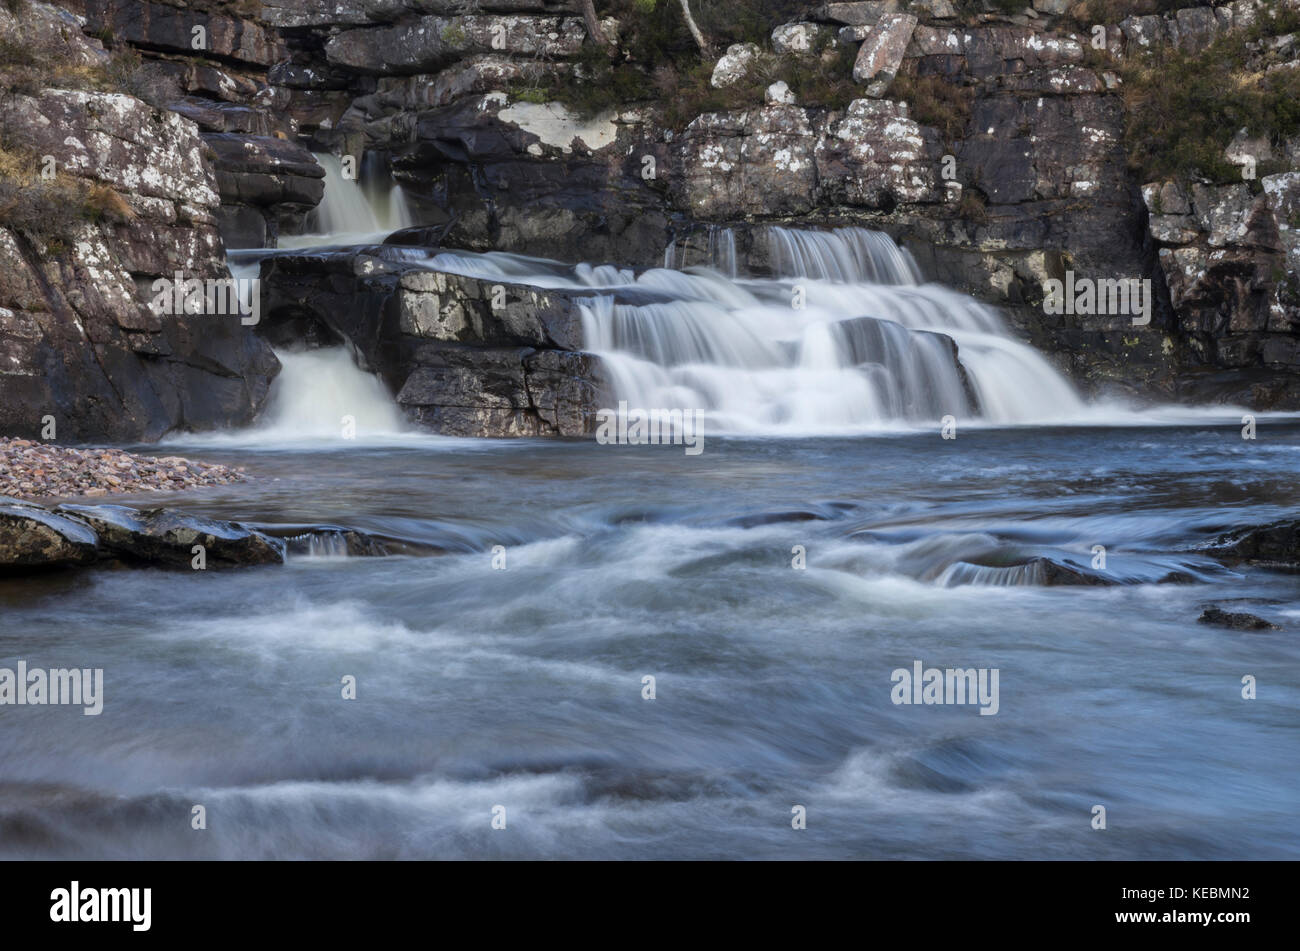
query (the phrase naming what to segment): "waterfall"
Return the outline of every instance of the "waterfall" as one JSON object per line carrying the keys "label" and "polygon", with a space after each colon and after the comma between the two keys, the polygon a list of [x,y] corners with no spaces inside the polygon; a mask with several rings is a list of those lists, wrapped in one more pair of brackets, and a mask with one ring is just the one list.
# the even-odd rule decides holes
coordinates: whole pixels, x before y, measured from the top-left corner
{"label": "waterfall", "polygon": [[[1021,424],[1084,420],[1087,410],[1070,383],[1037,350],[1010,337],[996,311],[967,296],[922,280],[912,256],[884,234],[855,227],[823,232],[774,228],[768,230],[776,278],[742,280],[708,267],[650,269],[640,274],[610,266],[569,265],[501,253],[443,252],[421,260],[432,269],[548,287],[592,291],[580,306],[587,349],[599,356],[609,387],[607,407],[625,401],[630,409],[698,410],[715,432],[797,435],[937,426],[945,415],[962,423]],[[735,243],[717,234],[709,242],[724,262]]]}
{"label": "waterfall", "polygon": [[[608,388],[603,406],[626,403],[629,409],[697,411],[713,432],[795,435],[849,433],[936,426],[949,415],[962,425],[1059,423],[1086,419],[1086,408],[1072,386],[1039,352],[1009,336],[997,311],[967,296],[922,280],[912,256],[883,234],[854,227],[821,233],[773,227],[768,233],[775,278],[741,279],[709,267],[653,268],[640,273],[610,265],[570,265],[512,254],[395,249],[408,263],[479,278],[579,291],[585,348],[598,355]],[[380,414],[379,404],[392,405],[381,384],[361,374],[342,351],[328,361],[312,354],[287,356],[268,425],[335,433],[339,416],[372,402],[377,428],[400,428],[400,422]],[[720,232],[710,237],[710,258],[730,270],[735,265],[734,240]],[[332,385],[350,373],[365,380],[370,389],[331,394]]]}
{"label": "waterfall", "polygon": [[792,434],[859,430],[904,425],[936,425],[944,415],[999,424],[1058,421],[1081,414],[1084,406],[1068,381],[1032,348],[1009,337],[995,311],[970,298],[936,285],[923,285],[912,257],[886,235],[856,227],[820,233],[773,227],[769,233],[776,279],[739,281],[705,269],[646,271],[635,283],[662,292],[666,300],[628,304],[603,296],[583,308],[587,347],[600,356],[616,398],[632,407],[700,409],[717,430]]}
{"label": "waterfall", "polygon": [[353,438],[345,434],[345,419],[351,419],[356,440],[363,443],[370,437],[401,432],[408,428],[392,397],[378,377],[359,369],[345,347],[332,347],[302,352],[276,350],[282,369],[274,384],[269,406],[259,428],[268,438],[288,440],[301,439],[340,441]]}
{"label": "waterfall", "polygon": [[[360,369],[344,346],[302,352],[276,350],[282,369],[273,384],[268,405],[255,429],[247,434],[255,439],[275,443],[338,441],[340,445],[401,433],[409,429],[389,392],[377,377]],[[369,152],[364,156],[359,181],[344,176],[341,158],[330,154],[315,155],[325,171],[325,191],[320,205],[310,215],[308,225],[315,233],[281,238],[280,245],[288,249],[379,242],[391,231],[412,225],[411,215],[401,186],[390,186],[387,172]],[[227,262],[233,276],[238,279],[256,278],[266,250],[230,254]],[[351,420],[349,436],[345,420]]]}
{"label": "waterfall", "polygon": [[920,273],[910,253],[896,245],[888,235],[861,228],[845,228],[832,232],[810,231],[774,227],[769,230],[773,265],[778,274],[844,283],[920,284]]}
{"label": "waterfall", "polygon": [[[707,243],[704,260],[700,263],[733,278],[737,277],[737,261],[734,230],[710,224],[707,231]],[[679,247],[676,237],[669,242],[665,250],[663,267],[667,268],[684,269],[687,265],[688,246],[683,245]]]}
{"label": "waterfall", "polygon": [[279,243],[286,248],[299,248],[335,244],[376,243],[392,231],[411,226],[413,219],[402,186],[390,184],[387,174],[377,165],[373,156],[368,152],[363,159],[359,175],[351,179],[344,175],[341,157],[330,154],[317,154],[316,158],[325,171],[325,188],[321,203],[309,215],[307,225],[308,234],[283,237]]}

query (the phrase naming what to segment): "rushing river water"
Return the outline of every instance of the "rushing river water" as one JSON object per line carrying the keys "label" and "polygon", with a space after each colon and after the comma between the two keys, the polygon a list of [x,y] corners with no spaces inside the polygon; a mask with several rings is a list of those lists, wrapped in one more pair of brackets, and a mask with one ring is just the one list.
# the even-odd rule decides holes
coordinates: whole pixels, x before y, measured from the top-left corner
{"label": "rushing river water", "polygon": [[[274,523],[332,522],[424,542],[445,552],[428,557],[293,557],[284,568],[196,572],[109,570],[0,581],[0,662],[103,667],[106,699],[98,718],[74,708],[6,708],[0,721],[0,856],[255,857],[1267,858],[1295,856],[1300,752],[1300,609],[1295,575],[1227,572],[1185,550],[1219,530],[1295,513],[1300,427],[1266,421],[1256,442],[1242,441],[1236,418],[1195,426],[972,430],[946,442],[935,432],[848,439],[713,438],[699,457],[672,447],[603,446],[581,441],[464,441],[415,436],[287,449],[254,439],[168,446],[249,467],[253,482],[186,495],[186,509]],[[987,565],[1037,552],[1086,564],[1101,543],[1117,576],[1145,582],[1181,567],[1202,581],[1078,588],[962,582],[944,568],[969,557]],[[924,665],[999,669],[1000,707],[894,705],[891,671]],[[1284,625],[1279,633],[1243,634],[1195,623],[1207,603],[1254,610]],[[192,805],[207,807],[207,830],[190,829]],[[1240,679],[1256,676],[1260,698],[1242,700]],[[1091,829],[1093,805],[1107,806],[1107,830]],[[791,829],[793,806],[807,807],[807,829]],[[357,677],[357,699],[341,699],[345,675]],[[806,548],[807,569],[792,568],[794,545]],[[496,805],[506,807],[506,830],[490,825]],[[655,676],[656,699],[642,699],[645,676]]]}
{"label": "rushing river water", "polygon": [[[1261,417],[1257,440],[1242,440],[1240,413],[1088,406],[1038,352],[1010,337],[993,310],[921,279],[906,252],[873,234],[773,231],[775,279],[739,280],[727,235],[711,241],[722,271],[570,266],[510,256],[389,249],[432,268],[592,292],[583,312],[587,346],[601,355],[616,397],[643,407],[699,408],[708,422],[704,451],[571,440],[463,441],[406,432],[390,396],[341,350],[288,354],[262,423],[248,431],[179,439],[162,449],[248,467],[250,482],[167,500],[188,511],[279,526],[340,525],[407,541],[430,553],[377,558],[295,554],[282,568],[189,572],[108,569],[0,580],[0,666],[103,668],[104,712],[83,717],[80,708],[6,707],[0,717],[0,857],[353,858],[1294,858],[1300,805],[1300,575],[1227,569],[1194,549],[1220,531],[1294,516],[1300,501],[1300,423]],[[997,671],[995,706],[896,704],[894,672],[915,666]],[[1283,630],[1250,635],[1196,623],[1208,604],[1265,615]],[[393,222],[347,210],[364,198],[334,187],[324,226],[361,234]],[[1044,564],[1093,568],[1101,545],[1110,586],[1045,586]],[[339,439],[341,416],[355,416],[359,439]],[[957,439],[941,438],[943,414],[957,419]],[[1242,698],[1245,676],[1257,679],[1258,699]],[[190,827],[194,806],[206,809],[206,829]],[[1106,829],[1093,829],[1094,806],[1106,807]],[[256,254],[235,263],[248,277]]]}

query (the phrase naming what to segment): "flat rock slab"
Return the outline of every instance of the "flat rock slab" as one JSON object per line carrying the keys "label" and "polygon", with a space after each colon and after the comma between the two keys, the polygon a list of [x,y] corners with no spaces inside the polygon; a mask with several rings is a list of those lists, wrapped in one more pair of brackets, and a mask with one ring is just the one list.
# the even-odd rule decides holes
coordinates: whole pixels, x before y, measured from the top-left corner
{"label": "flat rock slab", "polygon": [[64,505],[56,509],[57,514],[80,520],[90,526],[98,534],[101,551],[105,554],[171,567],[189,567],[195,555],[194,546],[203,546],[205,562],[227,565],[279,564],[285,560],[285,546],[283,542],[236,522],[221,521],[164,509],[141,511],[121,505],[86,506],[82,505]]}

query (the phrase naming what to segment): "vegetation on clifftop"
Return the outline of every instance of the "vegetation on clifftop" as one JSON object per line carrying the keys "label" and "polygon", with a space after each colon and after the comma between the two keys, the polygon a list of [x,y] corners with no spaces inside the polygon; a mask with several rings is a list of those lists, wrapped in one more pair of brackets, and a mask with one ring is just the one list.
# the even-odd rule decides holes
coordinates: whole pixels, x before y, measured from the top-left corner
{"label": "vegetation on clifftop", "polygon": [[[721,90],[710,85],[716,56],[702,57],[676,0],[597,0],[598,15],[615,17],[620,25],[620,40],[615,50],[593,42],[584,46],[572,75],[542,81],[544,85],[518,87],[512,91],[520,100],[556,99],[585,114],[651,102],[663,106],[665,124],[678,129],[702,113],[762,105],[767,85],[784,80],[802,105],[843,106],[858,93],[850,77],[855,48],[832,49],[829,42],[809,56],[764,55],[744,80]],[[766,48],[773,26],[796,19],[805,5],[793,0],[729,0],[725,3],[693,4],[694,18],[715,54],[736,43],[755,43]]]}
{"label": "vegetation on clifftop", "polygon": [[[1261,13],[1252,27],[1227,32],[1197,54],[1168,47],[1160,47],[1114,64],[1123,81],[1121,91],[1127,114],[1125,145],[1131,167],[1146,181],[1171,179],[1226,182],[1243,180],[1241,166],[1229,163],[1224,153],[1234,136],[1243,128],[1251,138],[1265,139],[1278,155],[1287,140],[1300,134],[1300,70],[1284,65],[1294,54],[1278,55],[1276,38],[1300,30],[1300,11],[1277,9]],[[1255,178],[1283,169],[1284,162],[1260,160]]]}

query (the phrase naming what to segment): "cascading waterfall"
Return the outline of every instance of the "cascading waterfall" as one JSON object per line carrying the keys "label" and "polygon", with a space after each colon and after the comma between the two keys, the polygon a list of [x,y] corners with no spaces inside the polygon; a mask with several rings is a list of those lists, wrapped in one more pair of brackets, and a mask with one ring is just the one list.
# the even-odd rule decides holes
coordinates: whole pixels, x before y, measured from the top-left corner
{"label": "cascading waterfall", "polygon": [[361,174],[351,179],[344,175],[341,157],[330,154],[317,154],[316,158],[325,171],[325,190],[320,204],[308,218],[308,234],[282,237],[281,247],[298,248],[337,244],[377,242],[392,231],[411,226],[414,220],[401,185],[390,185],[363,160]]}
{"label": "cascading waterfall", "polygon": [[[369,438],[404,433],[408,428],[390,393],[377,377],[359,368],[343,345],[306,351],[275,349],[282,369],[274,382],[267,408],[256,428],[245,435],[279,444],[299,440],[320,441],[347,440],[365,443]],[[363,164],[362,184],[343,176],[341,160],[336,155],[316,155],[326,172],[324,196],[312,219],[322,233],[281,238],[280,244],[287,249],[378,241],[392,231],[413,223],[400,186],[384,189],[374,169]],[[246,281],[257,277],[264,251],[248,251],[231,254],[227,265],[242,289],[253,286]],[[350,419],[352,436],[345,436],[345,418]]]}
{"label": "cascading waterfall", "polygon": [[[1001,424],[1061,422],[1085,417],[1085,407],[1070,383],[1030,346],[1010,338],[995,310],[940,285],[922,284],[913,257],[884,234],[854,227],[824,233],[773,227],[769,233],[775,279],[734,279],[713,268],[651,269],[640,274],[610,266],[569,266],[506,254],[440,253],[424,260],[429,268],[545,286],[599,291],[582,309],[586,348],[599,355],[611,387],[610,402],[624,401],[630,409],[701,410],[713,431],[794,435],[933,425],[949,414],[964,422]],[[710,247],[735,248],[729,240],[714,235]]]}
{"label": "cascading waterfall", "polygon": [[406,425],[393,399],[379,378],[358,368],[345,347],[331,347],[301,352],[276,350],[282,367],[260,428],[270,438],[307,438],[317,440],[341,440],[345,438],[344,419],[350,419],[356,438],[363,442],[370,436],[402,432]]}
{"label": "cascading waterfall", "polygon": [[785,434],[844,431],[938,422],[945,415],[1002,424],[1058,420],[1081,414],[1084,407],[1071,385],[1036,350],[1008,337],[996,312],[972,299],[936,285],[921,285],[914,260],[886,235],[856,227],[821,233],[777,228],[770,231],[775,279],[736,281],[703,270],[646,272],[636,284],[662,291],[669,300],[643,304],[619,303],[606,296],[584,311],[587,346],[601,356],[615,396],[632,408],[700,408],[717,430]]}
{"label": "cascading waterfall", "polygon": [[780,276],[803,277],[840,283],[919,284],[922,276],[910,253],[900,247],[886,234],[861,228],[845,228],[832,232],[808,231],[776,227],[769,230],[774,269]]}
{"label": "cascading waterfall", "polygon": [[[699,263],[712,268],[731,278],[737,277],[737,260],[734,230],[710,224],[707,231],[707,243],[704,260]],[[688,248],[684,245],[679,246],[676,237],[669,242],[664,254],[664,268],[681,270],[687,267]]]}

